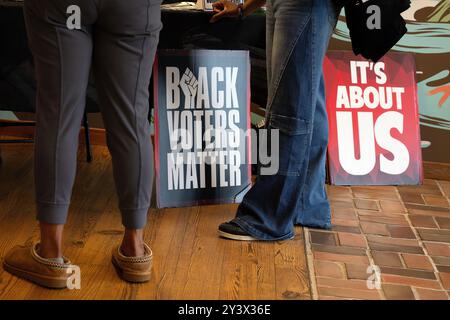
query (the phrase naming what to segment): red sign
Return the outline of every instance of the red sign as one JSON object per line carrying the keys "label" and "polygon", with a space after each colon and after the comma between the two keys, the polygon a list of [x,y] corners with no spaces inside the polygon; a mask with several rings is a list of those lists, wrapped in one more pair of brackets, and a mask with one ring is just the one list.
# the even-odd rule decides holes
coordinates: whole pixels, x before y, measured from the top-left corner
{"label": "red sign", "polygon": [[328,152],[331,183],[337,185],[391,185],[420,184],[422,180],[422,161],[421,157],[417,92],[415,76],[415,64],[413,55],[396,53],[389,54],[376,64],[355,56],[349,51],[331,51],[327,56],[324,65],[330,133]]}

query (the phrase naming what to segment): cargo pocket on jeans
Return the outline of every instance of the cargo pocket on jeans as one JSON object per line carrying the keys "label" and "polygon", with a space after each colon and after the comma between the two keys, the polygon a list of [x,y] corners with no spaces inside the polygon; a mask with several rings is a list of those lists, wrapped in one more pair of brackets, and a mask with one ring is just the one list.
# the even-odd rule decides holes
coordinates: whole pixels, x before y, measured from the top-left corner
{"label": "cargo pocket on jeans", "polygon": [[290,136],[294,135],[305,134],[309,133],[311,130],[311,122],[300,118],[285,116],[274,113],[269,116],[268,124],[272,127],[278,129],[285,134]]}
{"label": "cargo pocket on jeans", "polygon": [[278,174],[288,176],[299,176],[302,174],[302,170],[307,152],[307,148],[312,130],[312,122],[299,118],[285,116],[277,114],[271,114],[268,118],[268,125],[269,129],[279,129],[279,142],[278,146],[272,146],[272,154],[278,151],[279,163],[279,170]]}

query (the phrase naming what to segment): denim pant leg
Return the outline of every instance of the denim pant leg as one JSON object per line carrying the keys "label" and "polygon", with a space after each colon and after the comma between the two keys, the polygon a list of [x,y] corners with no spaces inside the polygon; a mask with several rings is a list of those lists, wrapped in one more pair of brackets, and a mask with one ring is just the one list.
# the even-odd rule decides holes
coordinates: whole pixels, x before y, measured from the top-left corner
{"label": "denim pant leg", "polygon": [[312,137],[308,162],[306,170],[306,178],[301,197],[299,199],[298,211],[294,223],[299,225],[329,229],[331,226],[331,211],[325,188],[326,174],[326,157],[328,141],[328,119],[326,109],[325,90],[324,77],[321,78],[314,117]]}
{"label": "denim pant leg", "polygon": [[[294,236],[293,228],[294,222],[309,223],[316,227],[328,228],[330,223],[329,218],[329,206],[327,201],[323,202],[324,209],[319,205],[314,209],[325,213],[324,218],[319,215],[308,220],[301,211],[307,204],[308,195],[324,191],[324,184],[306,184],[306,180],[317,176],[315,170],[319,170],[319,175],[323,173],[324,159],[323,136],[328,134],[322,126],[317,126],[317,134],[313,135],[316,119],[316,108],[319,102],[324,100],[322,73],[322,63],[336,18],[336,10],[331,0],[273,0],[267,2],[268,9],[267,16],[268,31],[274,34],[267,37],[273,42],[268,44],[269,99],[267,109],[267,129],[278,129],[280,133],[279,150],[280,163],[279,172],[272,176],[259,176],[253,188],[248,192],[240,206],[234,221],[250,234],[262,240],[283,240]],[[315,161],[318,155],[321,163],[310,165],[310,158]],[[321,145],[317,149],[316,142]],[[316,140],[314,136],[321,137]]]}

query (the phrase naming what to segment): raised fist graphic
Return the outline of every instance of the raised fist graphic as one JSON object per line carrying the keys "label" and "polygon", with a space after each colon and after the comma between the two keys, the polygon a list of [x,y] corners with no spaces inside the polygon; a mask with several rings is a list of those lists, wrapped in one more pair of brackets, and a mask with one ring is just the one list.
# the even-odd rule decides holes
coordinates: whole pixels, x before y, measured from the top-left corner
{"label": "raised fist graphic", "polygon": [[182,90],[185,97],[185,109],[194,108],[195,104],[195,99],[197,95],[198,82],[197,79],[189,68],[188,67],[180,80],[180,86]]}

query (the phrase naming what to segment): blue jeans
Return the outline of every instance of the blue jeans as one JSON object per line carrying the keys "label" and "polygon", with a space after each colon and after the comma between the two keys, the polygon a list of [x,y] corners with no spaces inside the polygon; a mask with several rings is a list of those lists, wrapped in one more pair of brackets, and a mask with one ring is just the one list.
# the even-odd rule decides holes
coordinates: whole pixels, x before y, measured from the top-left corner
{"label": "blue jeans", "polygon": [[279,172],[275,175],[260,175],[251,190],[247,193],[238,209],[237,216],[233,221],[252,236],[262,240],[283,240],[294,237],[294,224],[320,228],[331,228],[331,214],[325,188],[325,174],[326,152],[328,140],[328,126],[325,101],[325,92],[322,65],[331,35],[337,20],[338,9],[332,0],[267,0],[267,63],[269,92],[266,119],[266,128],[279,130]]}

